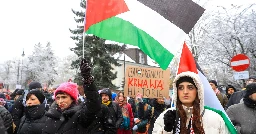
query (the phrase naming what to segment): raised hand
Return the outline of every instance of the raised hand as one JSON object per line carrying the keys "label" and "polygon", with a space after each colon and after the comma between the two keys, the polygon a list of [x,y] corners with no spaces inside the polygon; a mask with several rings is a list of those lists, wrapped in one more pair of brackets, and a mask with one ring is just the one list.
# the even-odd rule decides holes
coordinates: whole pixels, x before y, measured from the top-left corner
{"label": "raised hand", "polygon": [[91,68],[89,64],[89,61],[88,61],[84,59],[82,59],[80,65],[81,75],[83,78],[84,85],[85,84],[91,84],[94,80],[94,78],[91,74]]}

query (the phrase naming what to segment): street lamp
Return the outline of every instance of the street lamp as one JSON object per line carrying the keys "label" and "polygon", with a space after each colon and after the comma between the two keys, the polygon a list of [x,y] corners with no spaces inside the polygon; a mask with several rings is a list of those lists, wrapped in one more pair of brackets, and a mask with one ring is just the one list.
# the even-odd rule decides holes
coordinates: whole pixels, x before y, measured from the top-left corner
{"label": "street lamp", "polygon": [[23,65],[23,59],[25,55],[24,50],[23,48],[23,52],[21,56],[22,56],[21,71],[21,82],[20,83],[22,87],[23,84],[22,77]]}

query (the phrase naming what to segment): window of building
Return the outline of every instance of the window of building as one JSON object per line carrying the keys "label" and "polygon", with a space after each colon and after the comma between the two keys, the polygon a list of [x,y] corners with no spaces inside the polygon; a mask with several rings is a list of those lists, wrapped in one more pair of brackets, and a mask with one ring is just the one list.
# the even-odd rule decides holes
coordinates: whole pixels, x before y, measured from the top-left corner
{"label": "window of building", "polygon": [[144,64],[145,62],[144,54],[141,52],[139,52],[139,62],[140,64]]}

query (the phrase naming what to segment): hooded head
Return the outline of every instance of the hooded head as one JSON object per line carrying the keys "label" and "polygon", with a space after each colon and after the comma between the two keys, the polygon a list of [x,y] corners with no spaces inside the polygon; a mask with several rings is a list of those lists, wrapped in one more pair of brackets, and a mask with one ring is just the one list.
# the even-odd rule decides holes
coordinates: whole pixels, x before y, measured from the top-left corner
{"label": "hooded head", "polygon": [[[195,86],[197,90],[197,96],[200,102],[199,101],[200,114],[202,114],[204,110],[204,91],[203,86],[199,77],[198,71],[197,70],[196,63],[191,52],[186,44],[187,43],[184,43],[181,55],[178,69],[177,74],[173,82],[173,102],[176,108],[177,106],[177,102],[178,96],[177,87],[179,82],[186,80],[186,82],[189,82]],[[183,77],[187,77],[188,78],[183,78]]]}
{"label": "hooded head", "polygon": [[188,82],[195,86],[197,90],[197,95],[200,101],[200,114],[202,114],[204,109],[204,92],[203,87],[200,80],[199,75],[193,72],[187,71],[188,72],[183,72],[177,75],[174,80],[173,85],[173,101],[175,106],[177,106],[178,93],[177,88],[178,90],[178,85],[183,82]]}
{"label": "hooded head", "polygon": [[[100,93],[101,98],[102,96],[102,100],[103,102],[112,101],[112,93],[110,89],[109,88],[106,88],[102,89],[102,91]],[[106,96],[105,98],[103,94],[107,95],[108,97],[108,101],[107,99]]]}

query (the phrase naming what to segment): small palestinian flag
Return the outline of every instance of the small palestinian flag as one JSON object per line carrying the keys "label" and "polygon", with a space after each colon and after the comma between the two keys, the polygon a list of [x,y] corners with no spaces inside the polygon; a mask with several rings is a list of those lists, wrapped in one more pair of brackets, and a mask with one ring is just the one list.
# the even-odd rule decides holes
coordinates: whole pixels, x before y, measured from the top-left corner
{"label": "small palestinian flag", "polygon": [[184,41],[188,34],[194,26],[205,10],[191,0],[87,0],[87,5],[85,22],[84,31],[88,34],[92,34],[105,39],[132,45],[139,47],[142,51],[159,64],[162,69],[166,69],[177,52],[181,48]]}

